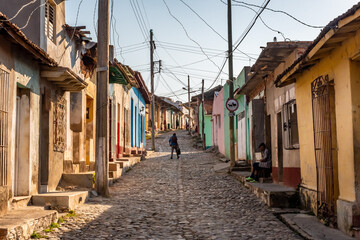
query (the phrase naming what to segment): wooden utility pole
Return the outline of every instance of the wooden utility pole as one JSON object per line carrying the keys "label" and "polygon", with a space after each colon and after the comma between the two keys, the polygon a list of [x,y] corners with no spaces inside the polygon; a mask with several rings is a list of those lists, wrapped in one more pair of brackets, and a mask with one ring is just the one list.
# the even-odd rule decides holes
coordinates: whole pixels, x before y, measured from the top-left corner
{"label": "wooden utility pole", "polygon": [[108,121],[109,113],[108,105],[109,99],[108,95],[109,81],[109,9],[109,0],[99,0],[98,23],[98,44],[97,69],[96,94],[96,145],[95,180],[96,178],[95,186],[98,193],[103,196],[109,196],[108,168],[109,146],[108,148],[109,137]]}
{"label": "wooden utility pole", "polygon": [[203,146],[204,151],[206,148],[206,143],[204,129],[205,131],[205,115],[204,111],[205,113],[204,98],[204,79],[202,79],[202,130]]}
{"label": "wooden utility pole", "polygon": [[188,127],[189,135],[191,135],[191,110],[190,95],[190,77],[188,74],[188,109],[189,107],[188,112],[189,116]]}
{"label": "wooden utility pole", "polygon": [[151,28],[150,31],[150,59],[151,77],[151,93],[152,97],[151,106],[151,134],[152,146],[152,150],[155,151],[155,119],[154,108],[155,110],[154,104],[155,100],[154,91],[154,66],[153,55],[154,51],[153,32]]}
{"label": "wooden utility pole", "polygon": [[[229,75],[229,98],[233,98],[234,97],[233,92],[233,56],[232,35],[232,1],[228,0],[228,30],[228,55]],[[232,112],[229,117],[229,121],[230,121],[229,125],[230,137],[230,172],[232,169],[235,165],[235,149],[234,128],[234,116]]]}

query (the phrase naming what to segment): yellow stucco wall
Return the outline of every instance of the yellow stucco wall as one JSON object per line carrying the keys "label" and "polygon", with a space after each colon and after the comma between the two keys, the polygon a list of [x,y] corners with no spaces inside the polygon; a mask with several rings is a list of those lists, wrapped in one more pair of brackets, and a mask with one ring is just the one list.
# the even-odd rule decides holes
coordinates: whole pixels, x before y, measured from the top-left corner
{"label": "yellow stucco wall", "polygon": [[[340,187],[340,194],[339,199],[350,201],[355,201],[355,182],[354,159],[354,148],[353,135],[360,135],[360,132],[354,132],[353,123],[353,107],[358,106],[357,102],[360,103],[360,97],[354,98],[351,93],[357,91],[357,95],[360,95],[358,89],[351,89],[352,85],[352,81],[350,74],[350,66],[351,62],[350,58],[360,50],[359,33],[356,36],[343,42],[341,46],[333,50],[317,64],[309,69],[304,71],[296,76],[296,80],[295,89],[298,106],[298,119],[300,146],[301,169],[302,185],[311,189],[316,190],[316,171],[314,145],[313,120],[312,109],[311,82],[321,75],[329,75],[329,80],[334,80],[335,98],[336,127],[338,154],[338,179],[335,179],[338,183]],[[353,82],[357,82],[354,78]]]}

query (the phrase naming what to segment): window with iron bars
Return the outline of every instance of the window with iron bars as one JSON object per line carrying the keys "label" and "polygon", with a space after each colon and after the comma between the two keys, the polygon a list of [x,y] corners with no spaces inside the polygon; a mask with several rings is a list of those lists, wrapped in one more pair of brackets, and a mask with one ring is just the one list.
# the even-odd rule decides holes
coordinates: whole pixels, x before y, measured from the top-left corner
{"label": "window with iron bars", "polygon": [[55,42],[56,38],[55,35],[56,17],[56,12],[55,10],[57,6],[48,0],[47,1],[45,7],[45,32],[46,36],[52,41]]}
{"label": "window with iron bars", "polygon": [[298,122],[297,124],[297,108],[296,101],[295,99],[288,102],[283,105],[283,124],[284,144],[284,148],[287,149],[298,149],[299,147]]}
{"label": "window with iron bars", "polygon": [[7,180],[8,160],[8,110],[9,88],[9,74],[5,71],[0,69],[0,186],[3,186],[7,185]]}

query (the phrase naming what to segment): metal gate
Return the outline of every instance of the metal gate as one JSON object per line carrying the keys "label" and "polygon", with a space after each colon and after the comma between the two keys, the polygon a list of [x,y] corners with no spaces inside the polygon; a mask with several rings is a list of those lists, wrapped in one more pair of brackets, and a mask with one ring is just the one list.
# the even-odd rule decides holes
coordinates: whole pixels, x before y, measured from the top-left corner
{"label": "metal gate", "polygon": [[4,186],[7,185],[7,171],[8,165],[7,167],[8,159],[8,109],[9,87],[9,73],[6,72],[0,69],[0,186]]}
{"label": "metal gate", "polygon": [[311,85],[312,93],[313,121],[315,154],[317,175],[317,210],[318,216],[329,219],[333,217],[335,213],[334,208],[334,187],[333,168],[332,147],[331,124],[330,94],[329,86],[330,86],[328,75],[324,76],[321,76],[314,80]]}

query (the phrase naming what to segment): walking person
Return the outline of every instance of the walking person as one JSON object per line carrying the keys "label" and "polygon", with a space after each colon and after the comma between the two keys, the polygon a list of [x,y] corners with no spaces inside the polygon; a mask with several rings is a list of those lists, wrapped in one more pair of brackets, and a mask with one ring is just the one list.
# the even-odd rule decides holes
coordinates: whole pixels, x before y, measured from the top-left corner
{"label": "walking person", "polygon": [[171,148],[171,158],[169,159],[173,159],[173,153],[175,149],[177,155],[177,159],[179,159],[179,153],[178,148],[179,148],[176,134],[175,132],[170,138],[169,140],[169,144]]}

